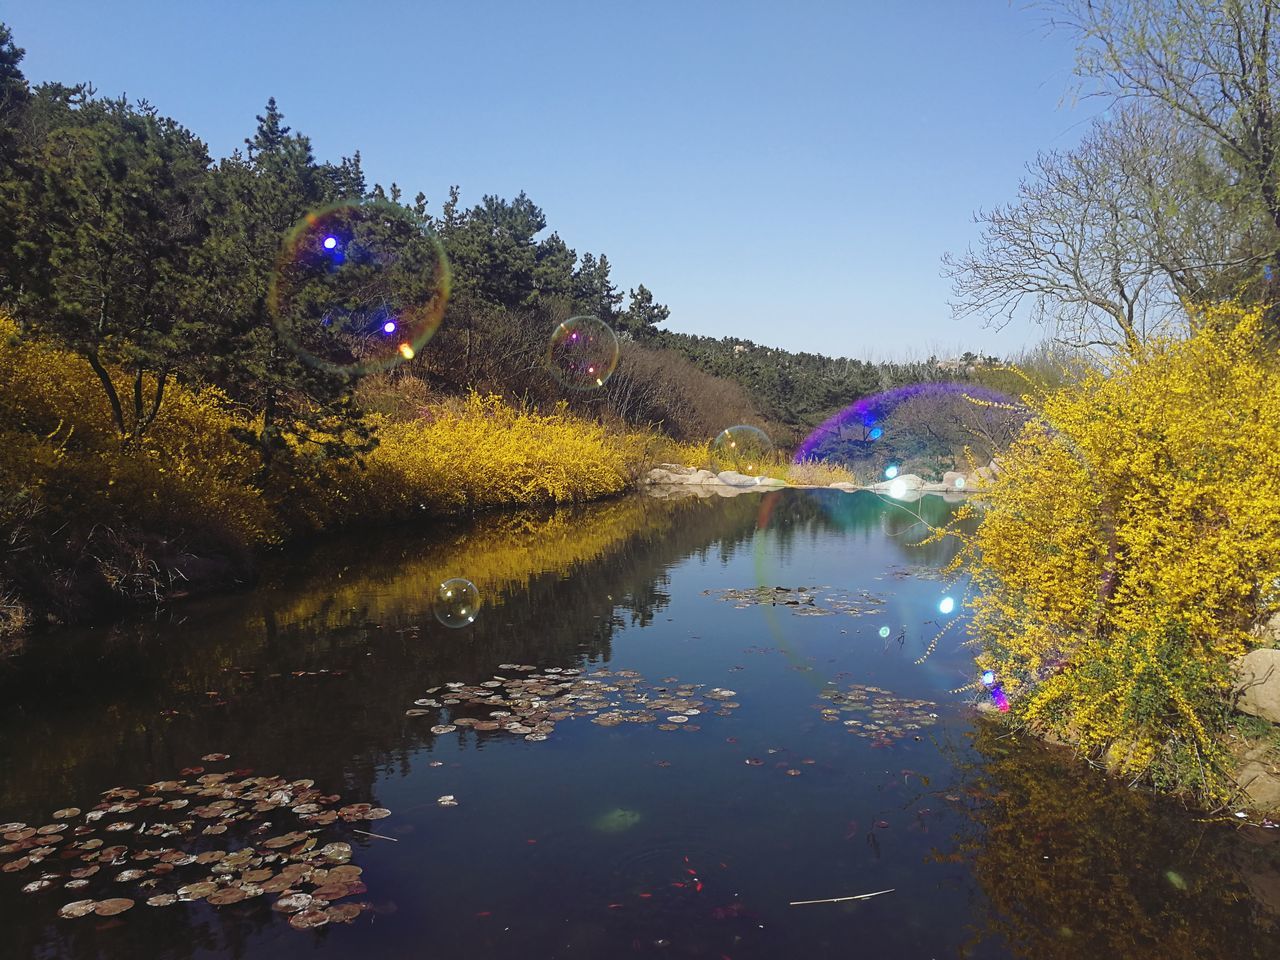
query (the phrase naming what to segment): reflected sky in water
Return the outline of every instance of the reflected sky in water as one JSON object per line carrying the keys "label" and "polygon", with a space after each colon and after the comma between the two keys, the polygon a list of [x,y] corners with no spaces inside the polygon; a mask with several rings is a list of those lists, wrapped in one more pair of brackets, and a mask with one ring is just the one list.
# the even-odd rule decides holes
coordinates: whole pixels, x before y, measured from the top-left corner
{"label": "reflected sky in water", "polygon": [[[261,774],[314,779],[319,788],[393,811],[370,828],[395,840],[377,840],[337,823],[323,837],[353,843],[372,907],[353,924],[297,932],[269,909],[269,897],[217,909],[202,903],[131,911],[117,920],[55,918],[72,892],[19,893],[29,874],[0,874],[0,956],[97,957],[603,957],[1097,957],[1263,957],[1280,911],[1280,834],[1200,822],[1172,805],[1111,785],[1067,759],[978,722],[966,697],[947,692],[975,680],[962,638],[964,607],[940,614],[942,597],[963,598],[964,585],[939,576],[953,547],[914,544],[953,507],[934,497],[903,506],[865,494],[788,491],[723,499],[629,499],[575,509],[511,514],[465,523],[367,533],[273,557],[256,589],[115,624],[37,638],[0,664],[0,819],[43,824],[59,806],[91,806],[103,790],[165,779],[214,750]],[[737,711],[697,716],[698,731],[566,720],[541,744],[504,733],[430,733],[432,718],[404,716],[430,686],[489,679],[502,663],[640,673],[650,685],[667,679],[735,690]],[[894,738],[858,736],[821,694],[830,684],[867,686],[936,705],[937,722]],[[458,630],[440,625],[431,607],[439,584],[452,576],[472,581],[483,599],[475,623]],[[807,588],[815,603],[736,602],[725,598],[774,587]],[[892,890],[867,902],[790,907],[788,902]],[[943,626],[936,652],[916,662]]]}

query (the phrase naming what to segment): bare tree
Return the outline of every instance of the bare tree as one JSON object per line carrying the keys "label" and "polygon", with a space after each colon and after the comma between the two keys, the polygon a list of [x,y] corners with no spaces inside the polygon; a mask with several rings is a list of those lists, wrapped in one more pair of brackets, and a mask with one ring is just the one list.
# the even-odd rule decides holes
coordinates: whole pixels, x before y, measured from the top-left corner
{"label": "bare tree", "polygon": [[1178,322],[1176,299],[1151,259],[1140,234],[1133,177],[1108,154],[1109,141],[1095,129],[1075,150],[1040,153],[1019,186],[1017,200],[975,215],[983,229],[979,243],[962,254],[943,257],[945,274],[953,281],[953,314],[958,318],[976,316],[993,325],[1004,326],[1027,303],[1037,321],[1053,327],[1057,340],[1077,348],[1101,347],[1137,353],[1148,336]]}
{"label": "bare tree", "polygon": [[1100,93],[1148,105],[1157,104],[1175,115],[1183,125],[1218,146],[1225,161],[1238,173],[1237,183],[1257,205],[1268,229],[1267,260],[1280,268],[1280,133],[1277,129],[1276,87],[1280,81],[1280,52],[1275,23],[1280,7],[1274,0],[1049,0],[1040,5],[1049,12],[1051,24],[1072,30],[1079,40],[1077,71],[1080,76],[1103,84]]}

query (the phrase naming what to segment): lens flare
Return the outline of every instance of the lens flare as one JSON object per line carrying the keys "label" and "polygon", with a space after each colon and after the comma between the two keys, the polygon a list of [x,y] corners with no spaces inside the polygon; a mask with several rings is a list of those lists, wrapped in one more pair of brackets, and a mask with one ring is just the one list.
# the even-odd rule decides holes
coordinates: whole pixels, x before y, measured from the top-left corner
{"label": "lens flare", "polygon": [[464,578],[450,578],[442,583],[437,589],[433,606],[433,612],[440,623],[449,628],[459,628],[467,626],[474,622],[480,602],[479,591],[472,582]]}
{"label": "lens flare", "polygon": [[711,469],[718,474],[730,474],[724,481],[737,486],[750,486],[756,484],[771,461],[775,447],[768,435],[761,429],[748,425],[737,425],[723,430],[711,444]]}
{"label": "lens flare", "polygon": [[450,292],[451,275],[442,245],[415,211],[383,199],[337,203],[308,213],[286,234],[275,263],[268,293],[268,306],[278,338],[304,362],[332,374],[351,378],[390,368],[419,353],[439,327]]}
{"label": "lens flare", "polygon": [[944,615],[950,615],[954,610],[956,605],[954,598],[947,596],[941,599],[938,605],[939,612]]}
{"label": "lens flare", "polygon": [[897,477],[899,472],[899,467],[896,465],[891,465],[885,468],[884,474],[886,478],[891,480]]}
{"label": "lens flare", "polygon": [[620,347],[616,334],[608,325],[598,318],[589,316],[576,316],[558,324],[551,334],[546,357],[547,368],[553,377],[565,387],[575,390],[587,390],[603,386],[616,369],[620,354]]}

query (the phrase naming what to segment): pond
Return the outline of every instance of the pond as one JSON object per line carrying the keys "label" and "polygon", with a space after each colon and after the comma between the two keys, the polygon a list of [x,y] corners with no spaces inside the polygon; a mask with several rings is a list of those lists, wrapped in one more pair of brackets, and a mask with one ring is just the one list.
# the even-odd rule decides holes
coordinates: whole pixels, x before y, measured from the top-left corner
{"label": "pond", "polygon": [[[0,662],[0,957],[474,958],[771,957],[1264,957],[1280,916],[1280,834],[1194,813],[1122,787],[1040,744],[1009,737],[975,708],[969,650],[963,646],[964,586],[941,573],[954,547],[918,540],[955,507],[934,497],[904,506],[863,492],[788,491],[670,502],[639,497],[581,508],[494,516],[332,540],[271,559],[258,586],[239,595],[185,603],[142,619],[38,637]],[[451,576],[472,580],[481,595],[473,623],[450,629],[435,616],[434,591]],[[790,905],[874,893],[872,899]]]}

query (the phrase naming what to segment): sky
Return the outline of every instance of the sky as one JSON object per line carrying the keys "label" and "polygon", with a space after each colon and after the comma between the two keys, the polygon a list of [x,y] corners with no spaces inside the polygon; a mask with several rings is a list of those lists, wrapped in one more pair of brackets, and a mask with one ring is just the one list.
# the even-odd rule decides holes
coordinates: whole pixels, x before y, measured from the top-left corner
{"label": "sky", "polygon": [[0,13],[27,54],[22,67],[30,81],[92,82],[100,93],[146,99],[202,136],[216,157],[240,147],[272,95],[292,128],[311,137],[317,158],[334,161],[360,150],[369,180],[427,194],[434,213],[456,183],[466,204],[525,191],[571,248],[609,255],[615,282],[625,290],[642,283],[672,309],[666,328],[717,337],[734,335],[772,346],[872,359],[953,356],[965,348],[1007,357],[1043,338],[1043,330],[1021,320],[999,331],[952,317],[939,258],[978,239],[973,212],[1013,198],[1025,164],[1038,150],[1070,148],[1101,104],[1072,101],[1073,40],[1047,28],[1042,14],[1006,0],[880,2],[557,2],[236,2],[71,2],[8,3]]}

